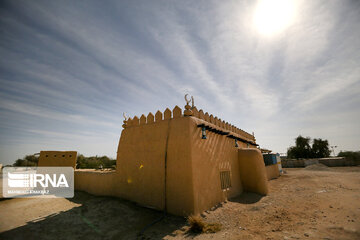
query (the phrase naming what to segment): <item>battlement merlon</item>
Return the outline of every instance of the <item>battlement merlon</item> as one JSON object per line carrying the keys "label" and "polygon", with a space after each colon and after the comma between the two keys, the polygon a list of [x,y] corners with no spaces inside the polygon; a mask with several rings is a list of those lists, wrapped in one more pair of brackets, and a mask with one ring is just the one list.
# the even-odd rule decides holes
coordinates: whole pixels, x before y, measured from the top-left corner
{"label": "battlement merlon", "polygon": [[146,124],[155,124],[158,122],[166,120],[173,118],[186,117],[194,117],[203,120],[205,125],[224,131],[231,132],[231,135],[235,136],[250,142],[251,143],[256,144],[256,140],[254,134],[251,134],[235,126],[228,123],[214,115],[207,112],[204,113],[203,109],[198,110],[195,106],[190,107],[188,103],[185,107],[184,114],[181,108],[177,106],[174,107],[172,111],[167,107],[163,113],[159,109],[155,115],[150,112],[146,117],[143,113],[140,117],[135,116],[132,118],[125,117],[123,128],[133,127]]}

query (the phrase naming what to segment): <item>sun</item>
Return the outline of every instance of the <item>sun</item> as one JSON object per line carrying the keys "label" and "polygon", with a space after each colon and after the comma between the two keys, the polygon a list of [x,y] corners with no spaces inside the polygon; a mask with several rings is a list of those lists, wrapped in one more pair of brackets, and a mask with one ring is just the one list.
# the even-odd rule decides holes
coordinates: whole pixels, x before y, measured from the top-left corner
{"label": "sun", "polygon": [[260,0],[257,5],[254,15],[254,24],[259,33],[266,35],[273,35],[279,33],[283,31],[293,23],[295,16],[296,4],[294,0]]}

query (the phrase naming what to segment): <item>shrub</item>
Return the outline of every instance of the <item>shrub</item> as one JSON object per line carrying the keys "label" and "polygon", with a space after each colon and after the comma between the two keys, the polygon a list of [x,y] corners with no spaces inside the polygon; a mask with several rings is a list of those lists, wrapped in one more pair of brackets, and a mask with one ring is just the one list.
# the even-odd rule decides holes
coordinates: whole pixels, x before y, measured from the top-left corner
{"label": "shrub", "polygon": [[214,233],[220,231],[222,226],[220,223],[208,223],[203,220],[200,216],[193,216],[193,215],[188,217],[188,221],[190,225],[190,229],[189,230],[194,233]]}
{"label": "shrub", "polygon": [[21,159],[17,159],[13,165],[13,166],[18,167],[34,167],[38,165],[38,162],[39,156],[32,155],[28,155]]}

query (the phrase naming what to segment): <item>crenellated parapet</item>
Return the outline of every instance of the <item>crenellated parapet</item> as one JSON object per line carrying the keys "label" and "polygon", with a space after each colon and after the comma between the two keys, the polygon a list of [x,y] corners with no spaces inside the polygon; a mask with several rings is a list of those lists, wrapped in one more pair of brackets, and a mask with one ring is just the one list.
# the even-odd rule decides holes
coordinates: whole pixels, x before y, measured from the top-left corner
{"label": "crenellated parapet", "polygon": [[[200,109],[199,111],[194,104],[194,98],[188,99],[187,96],[189,95],[185,95],[185,99],[186,103],[185,107],[184,116],[191,116],[204,120],[204,121],[224,130],[228,131],[233,133],[234,137],[239,137],[235,135],[238,135],[247,140],[251,140],[248,142],[252,142],[255,143],[256,139],[255,140],[254,134],[247,133],[247,132],[229,123],[222,120],[216,116],[207,112],[204,113],[204,110]],[[189,105],[190,101],[192,104],[192,106]]]}
{"label": "crenellated parapet", "polygon": [[137,116],[132,117],[134,118],[125,118],[123,127],[125,128],[130,127],[148,124],[151,124],[165,120],[170,120],[168,119],[183,117],[182,110],[180,107],[176,106],[171,110],[167,107],[163,112],[159,110],[154,114],[150,112],[146,117],[143,113],[140,118]]}
{"label": "crenellated parapet", "polygon": [[221,130],[225,132],[229,132],[229,135],[233,135],[235,138],[238,137],[247,140],[252,143],[255,143],[256,140],[253,134],[248,133],[245,131],[225,121],[218,117],[208,113],[201,109],[199,110],[195,107],[192,109],[193,113],[193,117],[195,117],[200,119],[207,123],[208,124],[204,124],[210,128],[216,129],[216,131]]}
{"label": "crenellated parapet", "polygon": [[[254,134],[251,134],[225,121],[220,118],[201,109],[199,111],[194,104],[194,100],[192,96],[191,99],[187,99],[187,95],[185,95],[185,99],[186,103],[184,113],[179,106],[175,106],[171,111],[168,107],[163,112],[159,110],[154,114],[150,112],[146,117],[143,113],[140,117],[135,116],[132,118],[125,118],[123,126],[124,128],[148,124],[153,124],[165,120],[169,120],[174,118],[187,117],[194,117],[203,120],[205,125],[213,129],[218,129],[219,131],[228,132],[231,137],[243,139],[251,143],[255,143],[256,139],[255,140]],[[189,104],[192,103],[192,106]]]}

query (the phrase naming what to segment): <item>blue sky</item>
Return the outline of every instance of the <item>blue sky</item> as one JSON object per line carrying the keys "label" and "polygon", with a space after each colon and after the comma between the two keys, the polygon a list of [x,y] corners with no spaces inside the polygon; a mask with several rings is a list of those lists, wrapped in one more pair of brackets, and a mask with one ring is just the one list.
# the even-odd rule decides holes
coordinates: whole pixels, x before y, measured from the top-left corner
{"label": "blue sky", "polygon": [[299,135],[328,139],[331,145],[338,145],[337,150],[360,150],[360,2],[348,0],[304,1],[294,1],[293,18],[282,30],[272,34],[263,34],[253,20],[259,6],[253,1],[1,1],[0,10],[0,163],[12,163],[18,158],[44,150],[75,150],[86,155],[106,155],[115,157],[123,119],[121,113],[126,112],[131,116],[145,114],[177,105],[184,107],[184,93],[189,93],[195,97],[195,105],[249,132],[254,131],[258,143],[262,146],[281,153],[294,143],[294,138]]}

